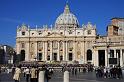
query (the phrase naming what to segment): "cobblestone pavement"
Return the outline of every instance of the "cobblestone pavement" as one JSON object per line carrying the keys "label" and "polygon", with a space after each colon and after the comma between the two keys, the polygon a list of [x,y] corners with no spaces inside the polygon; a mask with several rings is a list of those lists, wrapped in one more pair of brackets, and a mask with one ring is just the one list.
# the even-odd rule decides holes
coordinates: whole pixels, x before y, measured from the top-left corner
{"label": "cobblestone pavement", "polygon": [[[75,75],[70,74],[70,82],[119,82],[117,81],[121,82],[124,82],[124,79],[119,79],[105,78],[96,78],[95,73],[94,72],[84,73],[80,72],[82,73],[77,73],[79,74]],[[52,77],[49,82],[63,82],[63,73],[61,72],[54,72],[54,75],[53,73]],[[0,82],[14,82],[14,80],[12,78],[12,74],[11,73],[9,74],[3,73],[1,74],[0,75]],[[21,79],[20,82],[26,82],[24,77],[22,76],[24,75],[21,75]]]}

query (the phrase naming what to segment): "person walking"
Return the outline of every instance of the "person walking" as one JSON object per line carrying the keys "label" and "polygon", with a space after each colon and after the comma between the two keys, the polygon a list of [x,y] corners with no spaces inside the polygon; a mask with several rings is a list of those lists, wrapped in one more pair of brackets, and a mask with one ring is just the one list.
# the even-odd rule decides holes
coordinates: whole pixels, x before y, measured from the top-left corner
{"label": "person walking", "polygon": [[46,82],[49,82],[49,79],[51,79],[51,76],[48,68],[45,68],[45,78]]}
{"label": "person walking", "polygon": [[33,82],[37,82],[37,76],[38,78],[37,74],[38,76],[36,68],[33,66],[31,69],[31,76],[30,81]]}
{"label": "person walking", "polygon": [[30,70],[28,66],[25,70],[26,78],[26,82],[29,82],[30,72]]}
{"label": "person walking", "polygon": [[21,66],[17,66],[19,67],[16,67],[15,72],[13,78],[15,81],[15,82],[19,82],[20,80],[21,68]]}

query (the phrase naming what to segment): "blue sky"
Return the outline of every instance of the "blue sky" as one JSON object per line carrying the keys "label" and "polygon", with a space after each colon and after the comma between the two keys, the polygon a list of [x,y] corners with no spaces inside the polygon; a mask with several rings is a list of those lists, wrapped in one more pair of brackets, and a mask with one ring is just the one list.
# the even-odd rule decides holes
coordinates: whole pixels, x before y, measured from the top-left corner
{"label": "blue sky", "polygon": [[[16,40],[16,32],[17,26],[22,24],[23,23],[30,25],[32,28],[36,26],[48,25],[54,25],[56,18],[62,13],[66,3],[66,0],[0,0],[0,44],[6,44],[11,46],[15,46]],[[68,0],[68,3],[70,7],[71,12],[76,15],[80,24],[80,26],[83,24],[87,24],[87,22],[91,22],[92,24],[96,24],[98,34],[105,35],[106,33],[106,28],[109,23],[110,23],[110,19],[114,17],[124,17],[124,0]]]}

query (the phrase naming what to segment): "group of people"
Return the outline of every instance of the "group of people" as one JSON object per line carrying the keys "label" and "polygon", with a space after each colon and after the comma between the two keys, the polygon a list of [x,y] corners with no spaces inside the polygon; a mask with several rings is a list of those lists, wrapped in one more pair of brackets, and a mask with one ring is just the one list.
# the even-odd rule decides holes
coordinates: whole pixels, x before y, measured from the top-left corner
{"label": "group of people", "polygon": [[121,67],[118,66],[118,67],[115,66],[111,68],[101,67],[99,67],[95,69],[97,79],[98,78],[112,78],[119,79],[123,78],[122,71]]}
{"label": "group of people", "polygon": [[21,68],[21,66],[17,66],[17,67],[12,69],[14,70],[13,79],[16,81],[14,82],[19,82],[21,77],[21,74],[23,74],[24,78],[25,76],[26,82],[38,82],[39,70],[41,70],[45,71],[44,75],[46,82],[50,81],[48,80],[51,79],[51,75],[50,70],[46,67],[45,67],[42,69],[40,69],[34,66],[31,67]]}

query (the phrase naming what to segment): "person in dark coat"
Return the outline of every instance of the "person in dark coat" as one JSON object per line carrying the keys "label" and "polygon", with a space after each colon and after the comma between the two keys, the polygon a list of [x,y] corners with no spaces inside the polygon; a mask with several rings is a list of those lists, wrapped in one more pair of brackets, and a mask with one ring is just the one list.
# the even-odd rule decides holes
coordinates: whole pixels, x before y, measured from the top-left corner
{"label": "person in dark coat", "polygon": [[46,82],[49,82],[49,78],[50,80],[51,78],[50,74],[49,69],[45,68],[45,78]]}

